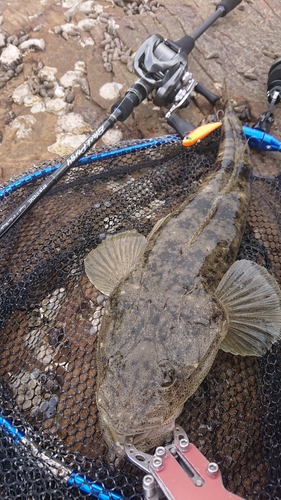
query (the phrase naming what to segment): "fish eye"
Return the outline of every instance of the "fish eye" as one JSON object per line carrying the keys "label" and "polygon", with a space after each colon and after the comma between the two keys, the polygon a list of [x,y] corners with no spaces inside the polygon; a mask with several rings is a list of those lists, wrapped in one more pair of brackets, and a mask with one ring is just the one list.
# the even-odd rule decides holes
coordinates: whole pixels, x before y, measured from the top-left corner
{"label": "fish eye", "polygon": [[108,358],[108,366],[110,370],[116,371],[121,368],[122,368],[123,361],[123,357],[121,353],[118,351],[113,355]]}
{"label": "fish eye", "polygon": [[175,380],[175,371],[173,367],[168,361],[165,360],[158,364],[161,369],[162,374],[162,378],[161,387],[163,388],[167,388],[173,385],[173,384]]}
{"label": "fish eye", "polygon": [[165,374],[164,380],[162,381],[161,386],[161,387],[165,388],[169,387],[174,384],[174,379],[173,375],[169,374]]}

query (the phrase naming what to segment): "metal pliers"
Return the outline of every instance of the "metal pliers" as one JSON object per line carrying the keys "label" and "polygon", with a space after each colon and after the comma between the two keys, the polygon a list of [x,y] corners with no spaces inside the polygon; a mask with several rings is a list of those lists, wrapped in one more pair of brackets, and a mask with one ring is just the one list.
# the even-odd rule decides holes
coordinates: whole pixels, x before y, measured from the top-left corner
{"label": "metal pliers", "polygon": [[241,498],[225,489],[223,485],[221,476],[218,465],[214,462],[209,462],[201,453],[189,440],[184,430],[177,424],[174,430],[174,438],[173,443],[167,446],[160,446],[156,448],[154,455],[147,454],[136,449],[131,438],[126,438],[124,446],[127,457],[131,462],[147,474],[143,478],[143,492],[145,500],[159,500],[163,498],[170,500],[204,500],[212,498],[218,500],[241,500]]}

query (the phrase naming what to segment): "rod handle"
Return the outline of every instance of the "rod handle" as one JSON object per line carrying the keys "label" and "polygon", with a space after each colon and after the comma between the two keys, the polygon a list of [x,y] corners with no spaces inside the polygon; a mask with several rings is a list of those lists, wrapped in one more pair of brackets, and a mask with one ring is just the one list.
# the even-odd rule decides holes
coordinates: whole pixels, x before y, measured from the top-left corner
{"label": "rod handle", "polygon": [[240,4],[242,0],[221,0],[221,2],[216,6],[216,10],[217,10],[221,7],[223,7],[224,11],[224,12],[221,13],[221,17],[223,17],[229,13],[229,12],[235,8]]}
{"label": "rod handle", "polygon": [[189,35],[187,35],[185,36],[176,42],[176,43],[186,55],[189,55],[193,49],[195,45],[195,41],[193,37]]}

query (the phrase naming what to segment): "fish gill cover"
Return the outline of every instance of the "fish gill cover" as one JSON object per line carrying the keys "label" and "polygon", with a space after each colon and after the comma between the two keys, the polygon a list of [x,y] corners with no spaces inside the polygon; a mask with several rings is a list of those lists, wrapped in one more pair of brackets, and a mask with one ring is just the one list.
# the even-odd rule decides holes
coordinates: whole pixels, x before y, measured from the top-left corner
{"label": "fish gill cover", "polygon": [[[0,242],[0,321],[1,325],[0,382],[1,391],[0,494],[1,499],[66,499],[91,498],[77,487],[68,487],[62,471],[73,471],[97,486],[96,494],[104,492],[106,498],[142,498],[142,472],[108,448],[101,433],[96,404],[96,356],[97,334],[106,298],[89,282],[84,270],[84,257],[108,235],[134,228],[146,237],[157,221],[178,207],[203,181],[214,168],[219,142],[219,131],[191,149],[184,149],[176,137],[142,150],[129,149],[127,154],[117,155],[86,166],[73,168]],[[247,499],[280,499],[281,411],[281,355],[279,342],[261,358],[235,356],[220,350],[207,377],[186,404],[178,420],[190,439],[209,460],[218,463],[227,489]],[[247,224],[238,257],[251,260],[265,267],[281,286],[280,176],[264,178],[254,176]],[[1,201],[2,220],[39,185],[40,180],[21,187]],[[55,462],[62,464],[61,470],[54,467]],[[136,143],[121,144],[123,149]],[[109,152],[104,147],[97,152]]]}

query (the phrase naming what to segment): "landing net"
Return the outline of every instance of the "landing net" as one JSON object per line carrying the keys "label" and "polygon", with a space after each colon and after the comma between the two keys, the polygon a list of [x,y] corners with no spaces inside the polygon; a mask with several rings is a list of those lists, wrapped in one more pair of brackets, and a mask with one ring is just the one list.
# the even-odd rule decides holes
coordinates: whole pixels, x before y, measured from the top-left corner
{"label": "landing net", "polygon": [[[147,235],[156,221],[175,209],[199,186],[214,168],[219,142],[219,133],[215,133],[194,148],[183,148],[179,139],[175,136],[150,142],[144,148],[142,140],[114,145],[115,155],[110,148],[94,149],[95,161],[73,169],[0,241],[0,325],[1,333],[0,366],[0,499],[70,499],[98,497],[103,500],[125,498],[142,499],[142,474],[124,458],[117,457],[107,448],[101,433],[96,406],[96,341],[105,298],[94,288],[85,275],[83,258],[109,234],[131,229]],[[190,439],[209,460],[218,462],[226,489],[248,499],[276,500],[281,498],[281,346],[276,344],[262,359],[235,356],[220,351],[208,376],[185,406],[178,420]],[[253,177],[251,204],[246,228],[238,258],[246,258],[266,267],[281,286],[281,192],[280,175],[269,178]],[[0,206],[2,220],[41,184],[41,178],[49,172],[47,163],[26,172],[24,180],[15,179],[4,187]]]}

